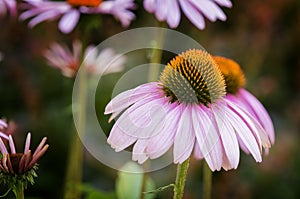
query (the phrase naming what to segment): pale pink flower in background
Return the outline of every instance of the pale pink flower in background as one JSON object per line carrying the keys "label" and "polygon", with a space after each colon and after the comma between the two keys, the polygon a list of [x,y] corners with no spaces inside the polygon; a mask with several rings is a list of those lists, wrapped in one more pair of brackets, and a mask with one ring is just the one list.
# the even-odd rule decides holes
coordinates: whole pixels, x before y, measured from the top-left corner
{"label": "pale pink flower in background", "polygon": [[[214,59],[218,65],[221,71],[224,76],[227,87],[227,93],[226,98],[230,101],[236,104],[244,109],[252,115],[259,122],[266,132],[272,144],[274,144],[275,140],[275,136],[273,124],[271,119],[268,113],[264,107],[259,100],[244,88],[245,84],[246,84],[244,75],[238,63],[230,59],[223,57],[218,56],[214,56]],[[245,152],[249,153],[249,151],[245,148],[243,143],[240,144]],[[265,151],[268,153],[268,150]]]}
{"label": "pale pink flower in background", "polygon": [[181,9],[185,15],[197,28],[201,29],[205,29],[205,21],[204,16],[211,21],[214,22],[218,19],[224,21],[226,20],[226,16],[219,6],[222,6],[230,8],[232,4],[230,0],[144,0],[144,8],[149,12],[155,14],[156,18],[160,21],[166,21],[171,28],[175,28],[179,25],[181,17]]}
{"label": "pale pink flower in background", "polygon": [[114,0],[101,2],[100,0],[98,6],[82,6],[74,5],[66,1],[62,2],[58,1],[38,0],[24,0],[28,5],[28,9],[20,15],[20,20],[25,20],[31,18],[29,23],[29,27],[33,27],[42,22],[47,21],[55,20],[60,18],[58,26],[60,31],[66,34],[72,32],[79,20],[81,12],[87,13],[102,14],[110,14],[112,15],[121,22],[123,26],[128,26],[135,16],[130,10],[134,8],[133,0]]}
{"label": "pale pink flower in background", "polygon": [[212,171],[223,169],[227,170],[238,167],[240,155],[239,148],[239,139],[257,162],[262,162],[262,147],[269,148],[270,144],[269,138],[263,128],[255,118],[242,108],[229,100],[225,98],[225,83],[222,75],[217,65],[209,54],[200,50],[189,50],[175,57],[165,68],[161,75],[160,81],[143,84],[137,88],[126,91],[118,95],[110,101],[105,110],[105,114],[112,114],[110,121],[115,118],[118,117],[110,133],[107,141],[117,152],[125,149],[131,145],[134,145],[132,159],[141,163],[145,162],[148,158],[153,159],[160,157],[164,154],[173,146],[173,159],[174,163],[183,163],[194,152],[194,156],[199,159],[205,159],[207,163]]}
{"label": "pale pink flower in background", "polygon": [[0,149],[2,156],[0,163],[0,171],[9,174],[22,174],[33,168],[36,164],[39,159],[44,155],[47,150],[49,146],[46,142],[47,138],[44,137],[39,145],[36,149],[34,153],[30,150],[31,134],[29,133],[28,132],[23,153],[18,153],[16,150],[15,145],[13,139],[11,135],[9,137],[9,146],[10,150],[6,147],[1,138],[0,139]]}
{"label": "pale pink flower in background", "polygon": [[16,16],[17,14],[17,4],[16,0],[0,0],[0,17],[3,16],[4,16],[8,13],[12,16]]}
{"label": "pale pink flower in background", "polygon": [[72,51],[65,45],[63,44],[53,43],[48,50],[46,50],[44,54],[47,60],[48,60],[48,64],[56,68],[60,69],[63,75],[67,77],[73,77],[77,72],[81,64],[82,46],[81,42],[77,40],[73,42],[73,47]]}
{"label": "pale pink flower in background", "polygon": [[86,49],[84,56],[84,61],[83,63],[85,67],[86,67],[90,74],[103,74],[103,75],[111,73],[119,72],[123,70],[126,59],[126,57],[122,55],[118,54],[116,54],[114,50],[111,48],[107,48],[100,51],[96,48],[93,46],[91,46]]}
{"label": "pale pink flower in background", "polygon": [[45,51],[45,57],[48,61],[49,65],[50,65],[61,70],[62,74],[67,77],[74,77],[82,64],[87,70],[91,74],[107,74],[122,71],[126,60],[124,56],[115,53],[113,49],[107,48],[100,51],[93,46],[89,46],[84,50],[82,49],[82,45],[80,41],[77,40],[73,42],[73,47],[72,52],[66,45],[55,43],[53,43],[48,50]]}

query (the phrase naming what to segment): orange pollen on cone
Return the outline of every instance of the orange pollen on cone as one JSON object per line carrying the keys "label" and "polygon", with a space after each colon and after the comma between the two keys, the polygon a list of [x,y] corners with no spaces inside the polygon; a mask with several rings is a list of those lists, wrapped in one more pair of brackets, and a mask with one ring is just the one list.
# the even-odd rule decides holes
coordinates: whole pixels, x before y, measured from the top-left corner
{"label": "orange pollen on cone", "polygon": [[68,3],[73,6],[83,6],[96,7],[100,5],[102,1],[103,0],[67,0]]}
{"label": "orange pollen on cone", "polygon": [[226,92],[233,94],[234,94],[241,88],[245,86],[246,82],[246,80],[243,72],[239,64],[232,60],[224,57],[218,56],[214,56],[213,58],[219,67],[224,77],[225,82],[226,86]]}

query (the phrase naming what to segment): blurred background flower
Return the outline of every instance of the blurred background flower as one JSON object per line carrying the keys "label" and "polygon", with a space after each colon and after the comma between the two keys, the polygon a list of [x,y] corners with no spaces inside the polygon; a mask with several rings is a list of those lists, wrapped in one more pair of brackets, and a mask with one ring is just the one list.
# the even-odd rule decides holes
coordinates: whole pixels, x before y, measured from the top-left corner
{"label": "blurred background flower", "polygon": [[83,53],[82,44],[79,40],[75,40],[72,45],[73,47],[72,51],[64,44],[53,43],[48,50],[45,51],[44,55],[50,65],[61,70],[62,74],[67,77],[74,77],[79,69],[82,63],[84,65],[81,67],[86,67],[87,71],[91,74],[107,74],[116,72],[120,72],[124,68],[125,58],[123,55],[116,54],[113,49],[109,48],[103,49],[105,50],[100,51],[95,47],[91,45],[87,47]]}
{"label": "blurred background flower", "polygon": [[51,21],[60,18],[59,22],[58,27],[60,31],[67,34],[73,31],[79,20],[81,13],[92,14],[109,14],[113,15],[116,19],[120,21],[123,26],[128,26],[134,18],[134,14],[129,10],[134,8],[133,0],[114,0],[106,1],[102,2],[101,0],[93,1],[94,2],[72,0],[61,2],[57,1],[39,0],[24,0],[27,4],[23,5],[26,10],[20,16],[20,20],[25,20],[31,18],[29,22],[29,27],[33,27],[42,22],[47,21]]}
{"label": "blurred background flower", "polygon": [[219,19],[223,21],[226,20],[226,16],[219,6],[222,6],[230,8],[232,4],[230,0],[203,0],[199,1],[195,0],[144,0],[143,2],[146,10],[151,13],[155,13],[156,18],[160,21],[166,21],[171,28],[175,28],[179,25],[181,17],[181,9],[185,15],[197,28],[201,29],[205,29],[205,23],[204,16],[211,21],[214,22]]}
{"label": "blurred background flower", "polygon": [[10,14],[12,16],[16,16],[17,14],[17,4],[16,0],[0,0],[0,17],[2,17],[6,15],[6,14]]}

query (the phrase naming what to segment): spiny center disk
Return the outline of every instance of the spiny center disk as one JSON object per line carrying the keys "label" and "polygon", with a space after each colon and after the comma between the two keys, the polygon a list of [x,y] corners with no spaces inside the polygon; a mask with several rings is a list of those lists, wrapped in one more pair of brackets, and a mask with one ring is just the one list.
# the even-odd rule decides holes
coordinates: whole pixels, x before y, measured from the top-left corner
{"label": "spiny center disk", "polygon": [[95,7],[99,6],[102,1],[103,0],[67,0],[67,1],[70,5],[77,6],[84,6]]}
{"label": "spiny center disk", "polygon": [[226,85],[226,92],[233,94],[235,94],[240,88],[245,86],[246,81],[243,73],[239,65],[239,64],[232,60],[224,57],[218,56],[214,56],[213,58],[218,65],[224,77]]}
{"label": "spiny center disk", "polygon": [[167,97],[168,95],[171,99],[171,102],[179,101],[181,103],[199,103],[207,105],[224,96],[225,94],[225,83],[222,75],[218,67],[210,54],[202,50],[194,49],[193,50],[189,50],[180,54],[171,60],[164,69],[161,75],[160,80]]}

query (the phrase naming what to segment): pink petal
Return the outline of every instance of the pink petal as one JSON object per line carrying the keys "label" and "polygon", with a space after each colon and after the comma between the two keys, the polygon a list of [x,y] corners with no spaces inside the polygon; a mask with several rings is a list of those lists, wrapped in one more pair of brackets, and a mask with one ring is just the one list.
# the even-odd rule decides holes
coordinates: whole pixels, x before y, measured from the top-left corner
{"label": "pink petal", "polygon": [[154,13],[156,8],[156,0],[144,0],[143,3],[145,10],[146,10],[151,13]]}
{"label": "pink petal", "polygon": [[235,131],[231,125],[230,126],[230,121],[228,120],[228,116],[224,110],[225,106],[226,105],[222,106],[220,103],[220,106],[216,105],[212,105],[211,107],[212,113],[214,116],[215,121],[220,135],[221,136],[221,140],[223,144],[225,154],[223,155],[226,155],[232,168],[237,168],[239,161],[240,154],[239,151],[239,147],[236,135],[235,136]]}
{"label": "pink petal", "polygon": [[27,154],[29,150],[30,146],[31,137],[31,133],[28,133],[27,136],[25,144],[24,153],[25,154]]}
{"label": "pink petal", "polygon": [[275,136],[273,124],[271,119],[268,113],[262,104],[250,93],[244,89],[240,89],[238,93],[238,97],[242,99],[247,105],[248,109],[250,109],[254,114],[254,115],[259,121],[262,125],[266,131],[270,139],[272,144],[274,144],[275,140]]}
{"label": "pink petal", "polygon": [[131,136],[144,139],[152,137],[159,133],[163,128],[167,124],[165,123],[167,110],[164,105],[168,101],[164,98],[152,99],[151,98],[146,100],[142,100],[136,103],[122,114],[115,124],[124,132]]}
{"label": "pink petal", "polygon": [[226,20],[226,17],[222,10],[214,3],[210,0],[204,0],[200,1],[194,0],[190,0],[192,4],[206,16],[209,20],[214,22],[217,19]]}
{"label": "pink petal", "polygon": [[167,22],[171,28],[175,28],[178,27],[179,23],[180,23],[181,13],[178,3],[178,1],[176,0],[169,0],[169,4],[168,8],[171,12],[168,13],[167,18]]}
{"label": "pink petal", "polygon": [[244,122],[252,132],[260,146],[262,145],[264,147],[269,148],[272,147],[267,134],[265,131],[256,119],[249,113],[245,111],[242,110],[244,109],[235,104],[227,100],[226,101],[229,106]]}
{"label": "pink petal", "polygon": [[168,1],[170,0],[158,0],[157,3],[155,13],[156,16],[159,21],[162,21],[166,20],[168,13],[168,12],[170,8],[168,8]]}
{"label": "pink petal", "polygon": [[179,0],[179,2],[183,11],[187,17],[196,27],[200,29],[204,29],[205,27],[205,23],[204,19],[202,15],[189,1],[183,0]]}
{"label": "pink petal", "polygon": [[153,94],[153,92],[157,91],[157,83],[153,83],[147,83],[130,90],[128,90],[119,94],[110,101],[107,105],[105,109],[105,113],[103,114],[109,114],[115,112],[120,112],[122,111],[134,103],[144,98],[149,95]]}
{"label": "pink petal", "polygon": [[111,130],[108,138],[107,141],[111,146],[114,150],[115,148],[116,152],[118,152],[123,150],[134,143],[137,139],[136,137],[130,136],[126,133],[125,133],[116,125],[114,125]]}
{"label": "pink petal", "polygon": [[176,132],[174,143],[174,149],[173,153],[174,155],[174,162],[175,164],[179,163],[181,164],[182,163],[190,156],[195,144],[195,134],[193,130],[192,115],[192,108],[188,105],[180,105],[182,106],[186,106],[184,109],[180,119],[179,118],[178,128]]}
{"label": "pink petal", "polygon": [[0,139],[0,147],[1,153],[3,156],[8,153],[8,152],[1,138]]}
{"label": "pink petal", "polygon": [[174,142],[174,139],[175,133],[178,127],[178,122],[181,115],[182,109],[181,111],[181,106],[177,106],[173,107],[170,105],[171,110],[167,113],[165,122],[166,124],[159,134],[149,139],[148,142],[146,150],[147,153],[151,159],[157,158],[161,156],[165,153],[170,149]]}
{"label": "pink petal", "polygon": [[31,20],[30,21],[28,25],[30,26],[28,27],[33,27],[42,22],[48,20],[55,20],[61,13],[58,12],[54,10],[55,11],[52,10],[44,12],[43,13],[38,15]]}
{"label": "pink petal", "polygon": [[72,9],[62,17],[60,21],[58,26],[61,31],[62,32],[66,34],[70,33],[75,27],[78,22],[80,15],[79,11],[76,9]]}
{"label": "pink petal", "polygon": [[201,154],[205,159],[208,165],[212,171],[219,170],[221,169],[222,163],[222,157],[223,155],[220,137],[216,128],[215,129],[215,124],[212,123],[212,118],[209,117],[206,112],[211,112],[206,107],[202,106],[197,106],[192,109],[193,126],[197,140],[197,144],[199,145]]}
{"label": "pink petal", "polygon": [[134,161],[138,161],[139,164],[143,164],[148,158],[148,157],[145,152],[146,144],[147,146],[147,141],[143,139],[139,139],[141,140],[138,140],[135,144],[133,148],[132,160]]}
{"label": "pink petal", "polygon": [[213,0],[216,2],[220,5],[226,7],[231,8],[232,6],[232,4],[230,0]]}
{"label": "pink petal", "polygon": [[257,143],[256,139],[252,132],[251,131],[241,118],[226,107],[225,109],[226,113],[226,117],[227,116],[229,121],[234,129],[239,138],[242,142],[247,150],[252,154],[254,158],[257,162],[261,162],[262,161],[261,154],[261,147],[260,143]]}
{"label": "pink petal", "polygon": [[11,154],[16,154],[16,151],[13,139],[11,135],[9,135],[9,142]]}

